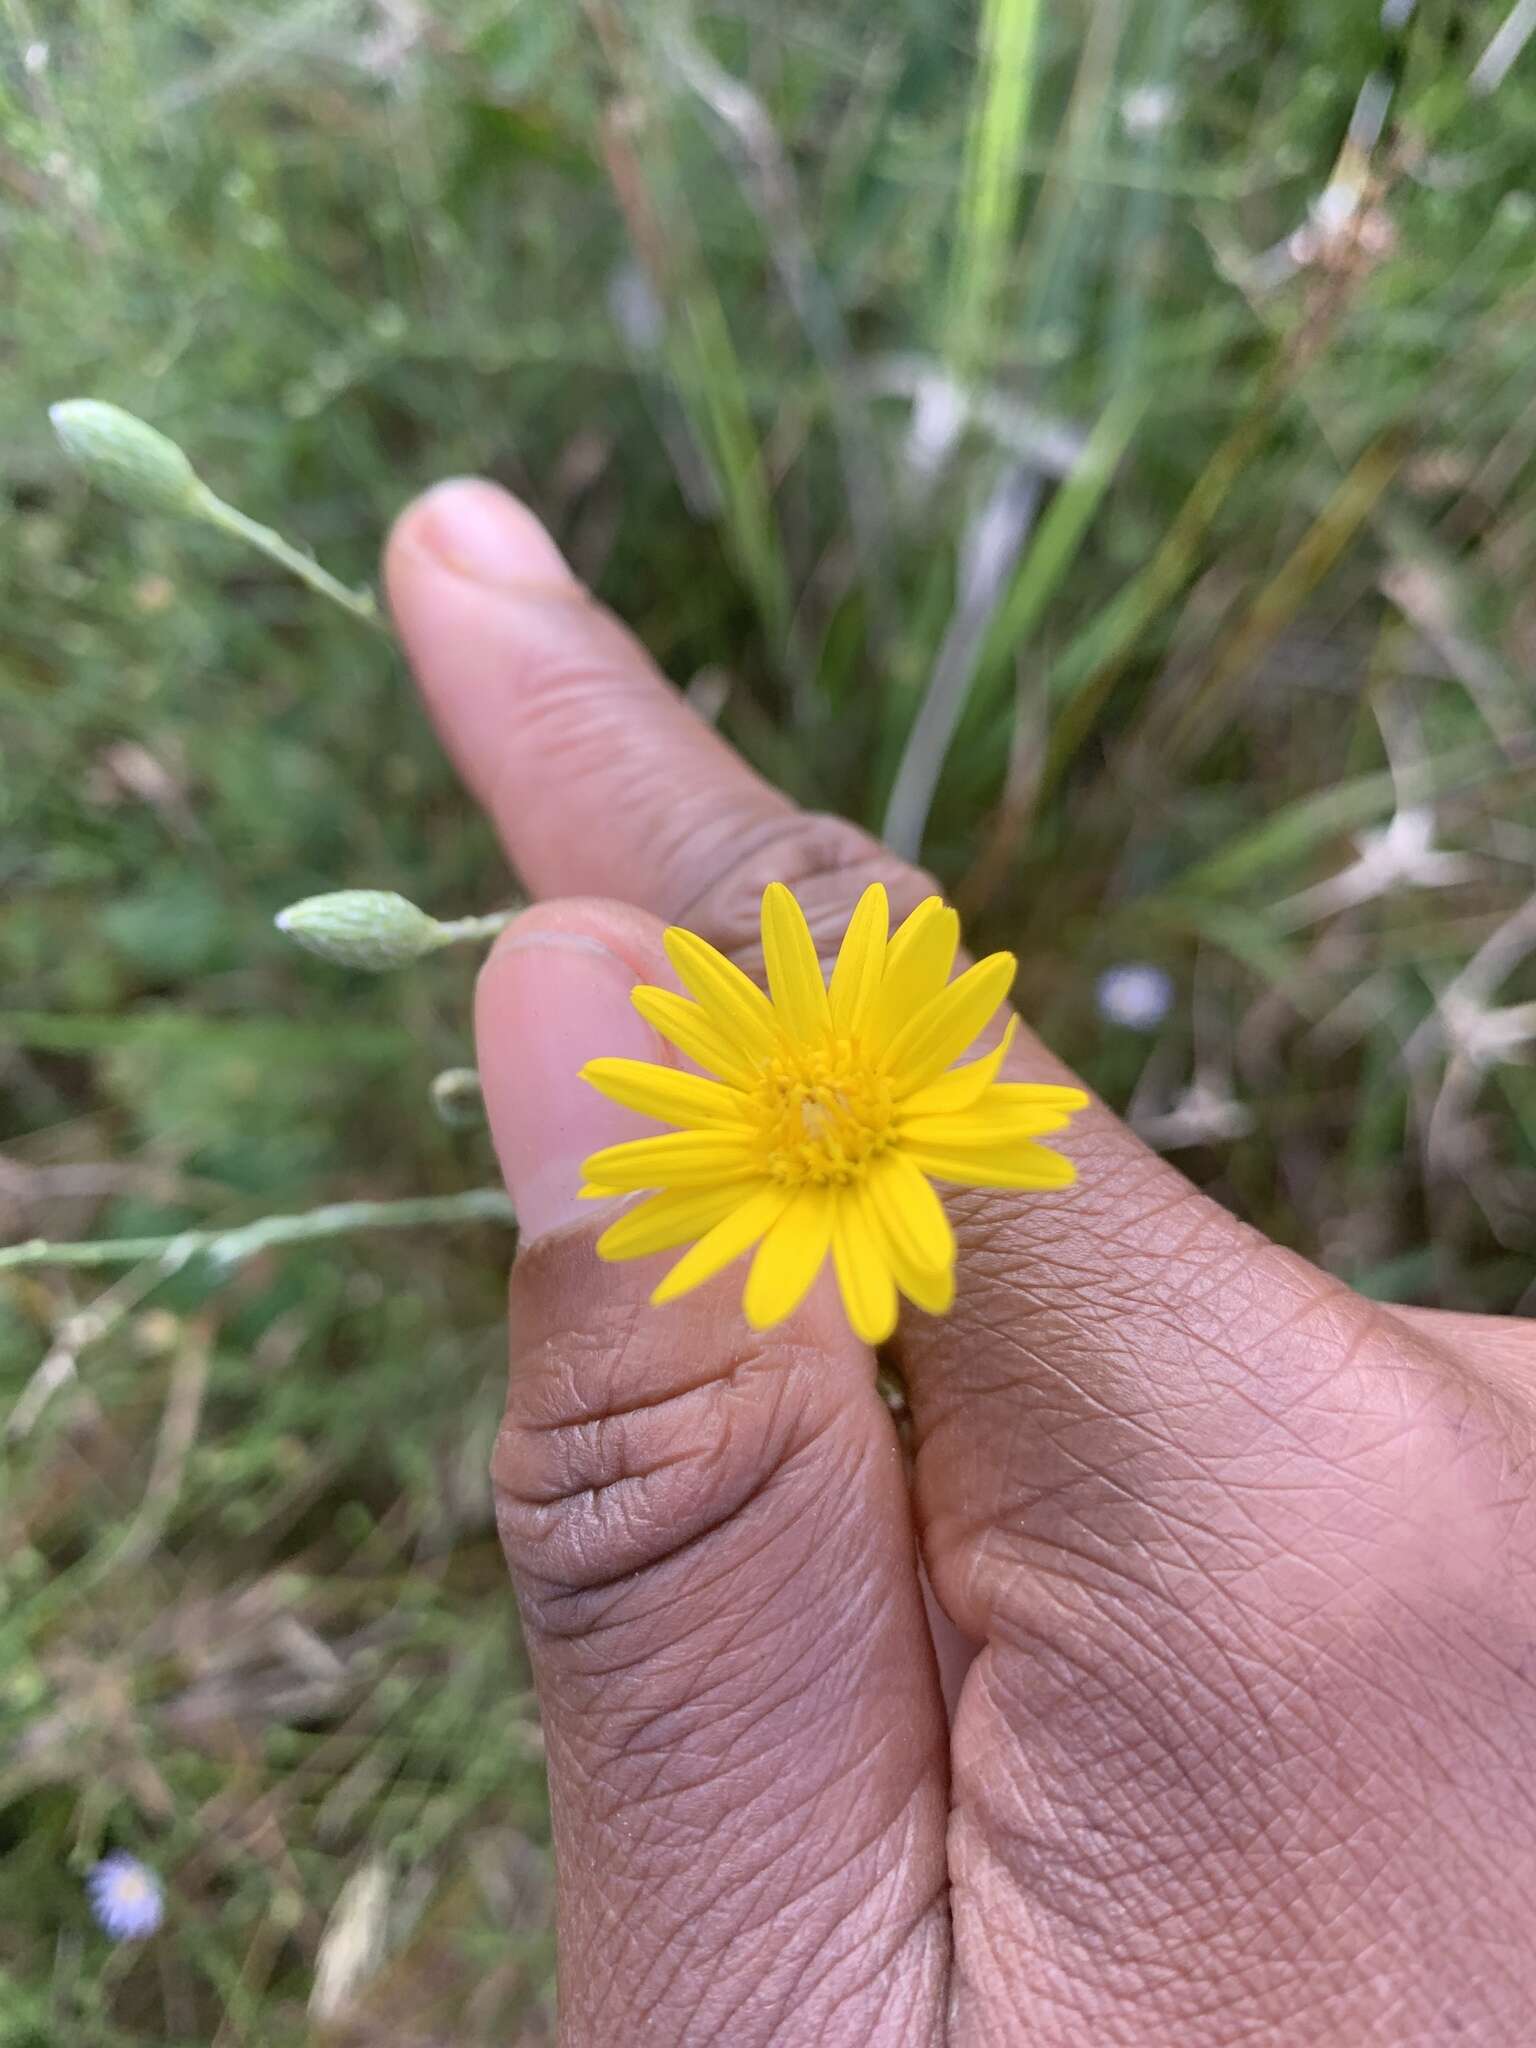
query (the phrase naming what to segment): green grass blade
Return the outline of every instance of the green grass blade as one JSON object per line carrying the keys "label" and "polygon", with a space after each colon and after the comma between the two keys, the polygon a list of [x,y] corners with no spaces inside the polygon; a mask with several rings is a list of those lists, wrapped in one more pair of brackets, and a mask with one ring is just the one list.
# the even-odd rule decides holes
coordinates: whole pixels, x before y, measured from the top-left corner
{"label": "green grass blade", "polygon": [[984,357],[1007,267],[1008,253],[1016,225],[1023,174],[1022,158],[1029,126],[1040,10],[1037,0],[985,0],[971,122],[957,212],[957,252],[951,290],[950,355],[962,372],[969,372]]}
{"label": "green grass blade", "polygon": [[1076,559],[1145,409],[1147,399],[1141,394],[1124,393],[1107,407],[1094,429],[1078,465],[1054,495],[999,610],[988,638],[981,666],[983,674],[1005,672],[1018,648],[1027,640]]}

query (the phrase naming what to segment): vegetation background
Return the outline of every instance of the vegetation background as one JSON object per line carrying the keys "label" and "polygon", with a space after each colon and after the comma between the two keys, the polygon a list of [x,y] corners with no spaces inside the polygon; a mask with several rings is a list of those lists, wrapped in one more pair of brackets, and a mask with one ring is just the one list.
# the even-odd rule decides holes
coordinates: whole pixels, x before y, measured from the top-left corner
{"label": "vegetation background", "polygon": [[[1245,1217],[1373,1293],[1466,1308],[1536,1308],[1536,802],[1530,681],[1536,649],[1536,8],[1527,0],[980,0],[698,0],[0,0],[1,1220],[7,1238],[77,1239],[217,1226],[342,1198],[445,1193],[492,1178],[486,1141],[433,1117],[430,1077],[466,1059],[471,961],[368,982],[294,954],[271,929],[277,908],[328,886],[392,886],[444,916],[510,901],[513,884],[434,748],[394,650],[224,538],[117,508],[64,467],[44,407],[73,394],[115,399],[181,440],[215,489],[363,581],[395,510],[439,474],[483,469],[521,490],[703,711],[793,790],[922,848],[983,938],[1018,948],[1026,1013],[1158,1145]],[[490,1521],[484,1468],[500,1394],[505,1231],[485,1226],[310,1243],[215,1270],[23,1268],[0,1277],[3,1599],[0,1603],[0,2048],[551,2041],[548,1839],[537,1729]],[[115,1947],[87,1915],[81,1872],[111,1846],[142,1856],[168,1887],[164,1932]],[[1138,1035],[1095,1011],[1101,970],[1141,959],[1173,977],[1167,1021]]]}

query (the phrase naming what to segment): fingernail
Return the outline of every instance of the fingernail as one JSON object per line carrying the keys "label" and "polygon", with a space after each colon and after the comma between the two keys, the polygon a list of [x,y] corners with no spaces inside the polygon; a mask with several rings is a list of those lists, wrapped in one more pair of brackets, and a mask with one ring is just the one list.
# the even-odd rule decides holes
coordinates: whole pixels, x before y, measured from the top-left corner
{"label": "fingernail", "polygon": [[497,588],[542,583],[568,586],[574,579],[559,549],[535,515],[510,494],[483,479],[465,478],[442,482],[425,495],[410,516],[410,537],[458,575]]}
{"label": "fingernail", "polygon": [[559,929],[514,927],[487,962],[476,994],[479,1063],[492,1133],[524,1243],[598,1211],[597,1205],[577,1200],[584,1160],[595,1150],[658,1130],[655,1124],[606,1100],[579,1078],[580,1068],[591,1058],[611,1055],[655,1061],[663,1057],[656,1035],[632,1007],[629,993],[641,978],[623,958],[584,933]]}

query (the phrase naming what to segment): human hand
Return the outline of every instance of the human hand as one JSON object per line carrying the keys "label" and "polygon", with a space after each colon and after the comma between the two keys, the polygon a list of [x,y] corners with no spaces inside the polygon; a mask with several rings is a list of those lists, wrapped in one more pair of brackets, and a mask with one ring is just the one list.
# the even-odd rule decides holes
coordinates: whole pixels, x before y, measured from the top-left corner
{"label": "human hand", "polygon": [[[387,572],[394,611],[441,735],[535,897],[483,970],[476,1019],[487,1108],[523,1232],[512,1284],[511,1396],[494,1463],[499,1518],[543,1706],[558,1866],[562,2041],[570,2048],[626,2043],[1089,2048],[1401,2048],[1528,2043],[1536,2010],[1536,1328],[1376,1306],[1241,1225],[1095,1106],[1060,1140],[1081,1174],[1065,1194],[958,1193],[949,1203],[960,1246],[958,1301],[948,1318],[907,1315],[891,1348],[911,1396],[916,1461],[909,1480],[868,1352],[850,1336],[828,1277],[781,1330],[752,1334],[734,1271],[666,1310],[644,1305],[661,1262],[605,1266],[592,1253],[603,1218],[575,1199],[586,1154],[652,1128],[576,1080],[589,1056],[670,1057],[627,1002],[634,982],[668,982],[661,922],[684,922],[755,971],[756,911],[768,880],[789,882],[829,955],[863,886],[883,880],[899,917],[933,886],[848,823],[800,814],[689,713],[622,629],[583,593],[532,516],[487,484],[453,483],[412,506],[392,537]],[[1014,1079],[1072,1078],[1026,1031],[1009,1058]]]}

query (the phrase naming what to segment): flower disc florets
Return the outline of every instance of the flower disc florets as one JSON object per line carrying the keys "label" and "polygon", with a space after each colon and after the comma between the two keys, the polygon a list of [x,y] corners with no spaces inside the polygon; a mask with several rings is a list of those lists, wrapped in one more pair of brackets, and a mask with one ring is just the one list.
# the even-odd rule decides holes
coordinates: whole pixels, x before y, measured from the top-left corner
{"label": "flower disc florets", "polygon": [[883,887],[864,892],[827,982],[803,914],[787,888],[775,883],[765,893],[761,923],[769,993],[695,935],[675,929],[665,934],[668,957],[689,997],[651,986],[634,990],[635,1007],[698,1071],[617,1058],[589,1061],[582,1076],[610,1098],[677,1129],[600,1151],[585,1163],[588,1195],[650,1192],[604,1232],[597,1249],[605,1259],[633,1258],[690,1245],[652,1293],[656,1304],[675,1299],[752,1250],[743,1306],[754,1327],[769,1328],[799,1305],[830,1253],[850,1323],[866,1342],[882,1342],[895,1326],[898,1292],[933,1314],[953,1301],[956,1245],[932,1180],[1019,1190],[1062,1189],[1075,1178],[1072,1163],[1035,1140],[1064,1126],[1088,1098],[1074,1087],[998,1081],[1014,1025],[989,1054],[960,1067],[953,1064],[987,1027],[1006,997],[1016,965],[1009,954],[992,954],[951,980],[959,922],[937,897],[922,903],[893,935]]}
{"label": "flower disc florets", "polygon": [[788,1050],[774,1059],[749,1099],[762,1118],[766,1169],[775,1182],[789,1186],[812,1184],[846,1186],[861,1178],[868,1163],[882,1151],[891,1137],[894,1099],[889,1079],[865,1056],[857,1040],[831,1038],[822,1048]]}

